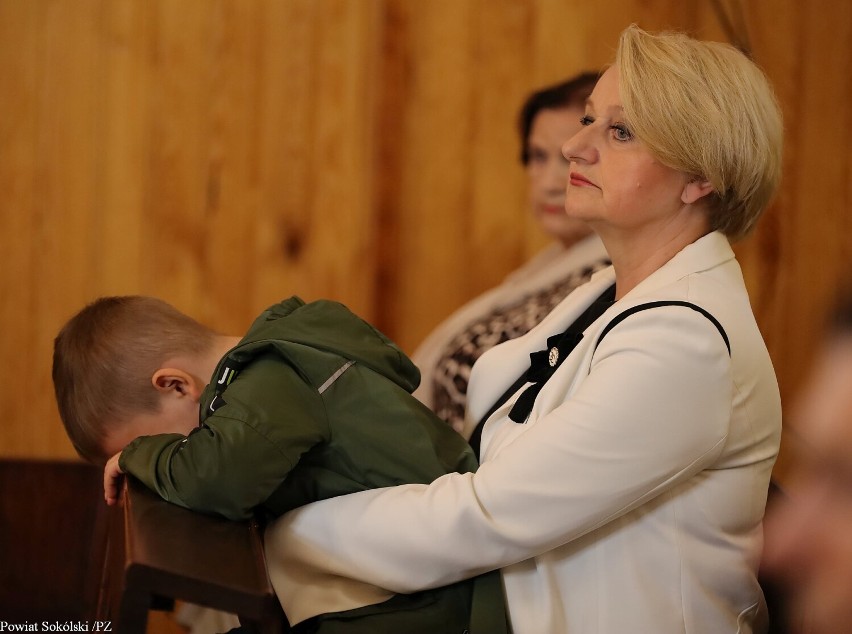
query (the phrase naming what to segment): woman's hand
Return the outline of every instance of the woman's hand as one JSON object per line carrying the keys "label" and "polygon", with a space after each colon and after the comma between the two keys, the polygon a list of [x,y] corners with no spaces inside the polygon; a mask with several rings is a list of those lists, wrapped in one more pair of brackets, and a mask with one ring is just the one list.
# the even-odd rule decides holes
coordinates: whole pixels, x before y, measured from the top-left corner
{"label": "woman's hand", "polygon": [[118,501],[119,483],[123,472],[119,465],[119,460],[121,451],[110,458],[107,462],[104,469],[104,494],[107,505],[113,505]]}

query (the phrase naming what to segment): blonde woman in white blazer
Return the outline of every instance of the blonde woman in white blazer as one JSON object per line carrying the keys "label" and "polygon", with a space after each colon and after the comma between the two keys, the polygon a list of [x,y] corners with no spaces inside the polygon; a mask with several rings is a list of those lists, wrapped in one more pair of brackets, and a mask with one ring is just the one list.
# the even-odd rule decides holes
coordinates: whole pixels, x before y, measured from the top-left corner
{"label": "blonde woman in white blazer", "polygon": [[[604,72],[587,103],[583,129],[562,149],[571,163],[566,213],[588,222],[602,239],[614,264],[570,295],[531,333],[492,349],[475,364],[469,391],[469,431],[487,415],[481,434],[481,467],[476,474],[449,474],[428,485],[410,485],[351,495],[311,505],[284,517],[267,532],[267,556],[273,583],[292,622],[386,598],[388,592],[413,592],[500,568],[514,634],[710,634],[762,632],[766,625],[765,604],[756,578],[767,489],[780,438],[780,398],[771,362],[751,310],[742,276],[729,242],[745,235],[766,206],[779,182],[782,127],[779,110],[767,80],[754,64],[734,48],[674,34],[650,35],[632,25],[622,33],[615,64]],[[508,390],[508,400],[488,414]]]}

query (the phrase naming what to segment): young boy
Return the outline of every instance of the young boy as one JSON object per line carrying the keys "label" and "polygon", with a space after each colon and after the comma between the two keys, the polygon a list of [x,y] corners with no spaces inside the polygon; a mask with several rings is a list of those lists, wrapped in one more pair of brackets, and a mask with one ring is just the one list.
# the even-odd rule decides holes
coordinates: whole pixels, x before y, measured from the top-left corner
{"label": "young boy", "polygon": [[[159,300],[148,296],[104,297],[85,307],[64,326],[54,342],[53,379],[60,415],[73,445],[84,459],[105,465],[105,496],[109,504],[116,500],[120,473],[132,474],[164,499],[196,511],[242,520],[255,515],[270,519],[309,502],[370,488],[417,482],[427,483],[450,471],[474,471],[477,460],[464,440],[411,395],[420,380],[417,368],[388,338],[336,302],[322,301],[306,304],[296,296],[273,306],[259,316],[242,339],[220,335]],[[304,632],[461,632],[468,628],[473,580],[423,593],[396,596],[378,606],[321,616],[300,626]],[[502,611],[502,595],[491,592],[476,602]]]}

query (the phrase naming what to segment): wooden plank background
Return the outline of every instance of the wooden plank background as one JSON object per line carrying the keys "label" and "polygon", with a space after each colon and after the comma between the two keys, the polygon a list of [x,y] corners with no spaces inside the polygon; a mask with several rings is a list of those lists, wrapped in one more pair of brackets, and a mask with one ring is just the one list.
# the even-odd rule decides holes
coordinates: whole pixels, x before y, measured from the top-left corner
{"label": "wooden plank background", "polygon": [[754,236],[737,246],[760,324],[776,365],[786,407],[792,402],[807,371],[826,302],[848,269],[852,172],[847,135],[852,119],[852,4],[844,0],[595,0],[0,0],[0,360],[4,369],[0,383],[0,456],[73,457],[57,417],[50,378],[52,340],[64,320],[98,295],[140,293],[160,296],[222,331],[240,333],[260,309],[286,295],[337,298],[382,328],[409,351],[452,309],[500,279],[545,243],[525,211],[524,177],[517,160],[516,113],[527,91],[611,60],[619,31],[632,21],[650,30],[684,29],[708,39],[729,39],[717,8],[723,8],[737,31],[747,32],[755,57],[772,78],[785,112],[787,133],[784,189]]}

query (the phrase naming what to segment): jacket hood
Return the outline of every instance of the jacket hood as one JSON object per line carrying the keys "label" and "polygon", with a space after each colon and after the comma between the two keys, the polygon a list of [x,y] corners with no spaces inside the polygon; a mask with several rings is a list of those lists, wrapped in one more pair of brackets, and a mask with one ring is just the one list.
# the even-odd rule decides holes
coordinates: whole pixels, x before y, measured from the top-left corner
{"label": "jacket hood", "polygon": [[284,347],[303,345],[332,353],[364,365],[388,378],[410,393],[420,384],[420,372],[410,359],[386,336],[338,302],[323,300],[307,303],[295,296],[268,308],[253,323],[240,343],[228,353],[227,357],[241,364],[259,355]]}

